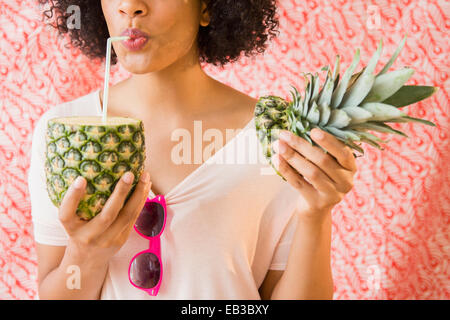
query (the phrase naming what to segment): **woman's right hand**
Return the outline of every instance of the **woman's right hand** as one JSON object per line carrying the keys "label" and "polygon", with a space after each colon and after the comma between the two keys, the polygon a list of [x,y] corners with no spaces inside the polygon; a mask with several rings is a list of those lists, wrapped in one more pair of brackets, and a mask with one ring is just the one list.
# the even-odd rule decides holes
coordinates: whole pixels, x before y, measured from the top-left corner
{"label": "woman's right hand", "polygon": [[81,181],[80,185],[74,182],[69,188],[63,199],[59,209],[59,218],[69,237],[69,243],[67,248],[71,254],[77,255],[78,258],[87,259],[91,261],[96,261],[102,264],[107,263],[112,256],[119,250],[126,241],[133,226],[146,201],[151,185],[149,174],[144,171],[133,193],[124,206],[124,202],[132,186],[132,183],[127,183],[126,178],[127,174],[131,177],[130,182],[134,180],[134,175],[130,172],[125,173],[118,182],[113,192],[106,202],[101,212],[92,219],[88,221],[81,220],[76,213],[77,208],[80,201],[85,194],[86,182],[84,178],[78,177]]}

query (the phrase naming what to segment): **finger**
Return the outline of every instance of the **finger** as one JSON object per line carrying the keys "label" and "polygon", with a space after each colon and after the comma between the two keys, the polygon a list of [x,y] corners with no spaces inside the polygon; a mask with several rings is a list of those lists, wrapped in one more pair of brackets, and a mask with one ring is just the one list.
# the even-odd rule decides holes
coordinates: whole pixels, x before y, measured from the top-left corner
{"label": "finger", "polygon": [[275,151],[281,155],[290,165],[293,168],[307,180],[311,184],[318,190],[322,192],[330,192],[335,189],[334,186],[334,182],[318,167],[306,159],[297,152],[292,148],[281,140],[279,140],[274,143],[273,147]]}
{"label": "finger", "polygon": [[[128,238],[130,233],[133,229],[133,227],[135,224],[145,205],[146,201],[148,198],[148,196],[144,196],[146,197],[143,197],[142,201],[137,208],[135,212],[136,214],[132,215],[131,217],[125,218],[125,216],[121,216],[119,217],[123,219],[120,221],[118,221],[118,226],[122,225],[122,228],[117,228],[119,229],[118,233],[120,238],[124,240],[125,242]],[[146,194],[148,195],[148,191],[150,190],[151,184],[150,184],[147,190]]]}
{"label": "finger", "polygon": [[125,205],[122,209],[119,215],[116,220],[112,223],[111,227],[105,232],[105,239],[113,239],[124,233],[128,234],[131,230],[134,224],[142,210],[147,199],[151,187],[150,176],[143,173],[133,193]]}
{"label": "finger", "polygon": [[324,131],[317,128],[314,128],[311,132],[311,136],[315,142],[321,146],[334,156],[339,163],[342,167],[353,172],[357,170],[355,158],[351,149],[332,135]]}
{"label": "finger", "polygon": [[123,175],[116,185],[113,192],[106,202],[100,213],[92,219],[89,223],[89,229],[94,233],[98,234],[107,230],[109,226],[113,223],[123,206],[126,198],[132,187],[132,183],[134,179],[134,176],[132,172],[128,171]]}
{"label": "finger", "polygon": [[314,193],[315,191],[314,187],[307,181],[293,168],[290,165],[283,157],[278,154],[272,156],[271,160],[275,167],[285,179],[305,197],[310,197],[313,191]]}
{"label": "finger", "polygon": [[280,134],[280,139],[287,143],[290,146],[297,152],[301,154],[304,158],[313,163],[326,173],[329,178],[335,183],[339,191],[344,192],[352,188],[351,178],[349,175],[349,171],[341,166],[334,157],[333,157],[328,153],[324,152],[320,147],[311,145],[309,142],[302,138],[297,136],[286,130]]}
{"label": "finger", "polygon": [[69,235],[82,225],[86,224],[87,222],[80,219],[80,218],[76,213],[79,203],[85,194],[85,190],[87,182],[83,177],[79,176],[70,186],[63,199],[60,206],[59,211],[59,219]]}

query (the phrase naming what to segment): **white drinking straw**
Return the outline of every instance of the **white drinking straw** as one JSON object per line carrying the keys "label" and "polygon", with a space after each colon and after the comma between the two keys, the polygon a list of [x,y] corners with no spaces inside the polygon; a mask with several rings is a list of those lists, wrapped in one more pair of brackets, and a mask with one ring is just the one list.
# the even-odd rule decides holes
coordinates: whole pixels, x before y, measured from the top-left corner
{"label": "white drinking straw", "polygon": [[105,70],[104,84],[103,99],[103,109],[102,120],[103,124],[106,124],[107,116],[107,107],[109,88],[110,67],[111,53],[111,43],[114,41],[121,41],[129,39],[131,37],[125,36],[121,36],[123,37],[111,37],[107,39],[106,61]]}

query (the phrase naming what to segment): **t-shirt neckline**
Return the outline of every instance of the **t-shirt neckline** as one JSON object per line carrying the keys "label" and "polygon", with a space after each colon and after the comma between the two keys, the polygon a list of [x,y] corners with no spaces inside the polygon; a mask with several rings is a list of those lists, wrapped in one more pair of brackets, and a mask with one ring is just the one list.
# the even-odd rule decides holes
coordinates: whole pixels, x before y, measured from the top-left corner
{"label": "t-shirt neckline", "polygon": [[[166,204],[168,205],[170,204],[170,200],[179,189],[185,184],[194,178],[201,170],[205,170],[206,167],[210,167],[212,163],[214,163],[215,158],[221,153],[225,152],[227,148],[231,145],[236,142],[237,138],[241,136],[244,132],[250,128],[252,123],[254,119],[252,118],[233,138],[228,141],[220,148],[216,152],[193,171],[183,179],[167,192],[164,196],[166,200]],[[95,103],[98,114],[102,116],[102,106],[100,100],[100,93],[101,89],[98,89],[95,93]],[[150,194],[154,197],[156,196],[154,192],[150,188]]]}

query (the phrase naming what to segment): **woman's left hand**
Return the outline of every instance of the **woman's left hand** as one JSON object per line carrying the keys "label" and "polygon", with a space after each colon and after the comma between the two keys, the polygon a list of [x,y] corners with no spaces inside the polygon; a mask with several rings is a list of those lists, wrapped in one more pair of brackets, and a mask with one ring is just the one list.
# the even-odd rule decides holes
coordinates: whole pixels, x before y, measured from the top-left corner
{"label": "woman's left hand", "polygon": [[290,184],[299,191],[302,196],[298,205],[298,211],[301,216],[321,220],[327,215],[336,204],[340,202],[343,198],[353,187],[353,177],[357,170],[355,158],[350,148],[330,134],[315,127],[311,132],[311,138],[329,153],[325,153],[319,146],[313,146],[307,141],[286,130],[280,131],[279,140],[274,143],[273,148],[276,153],[272,158],[272,162],[277,169]]}

